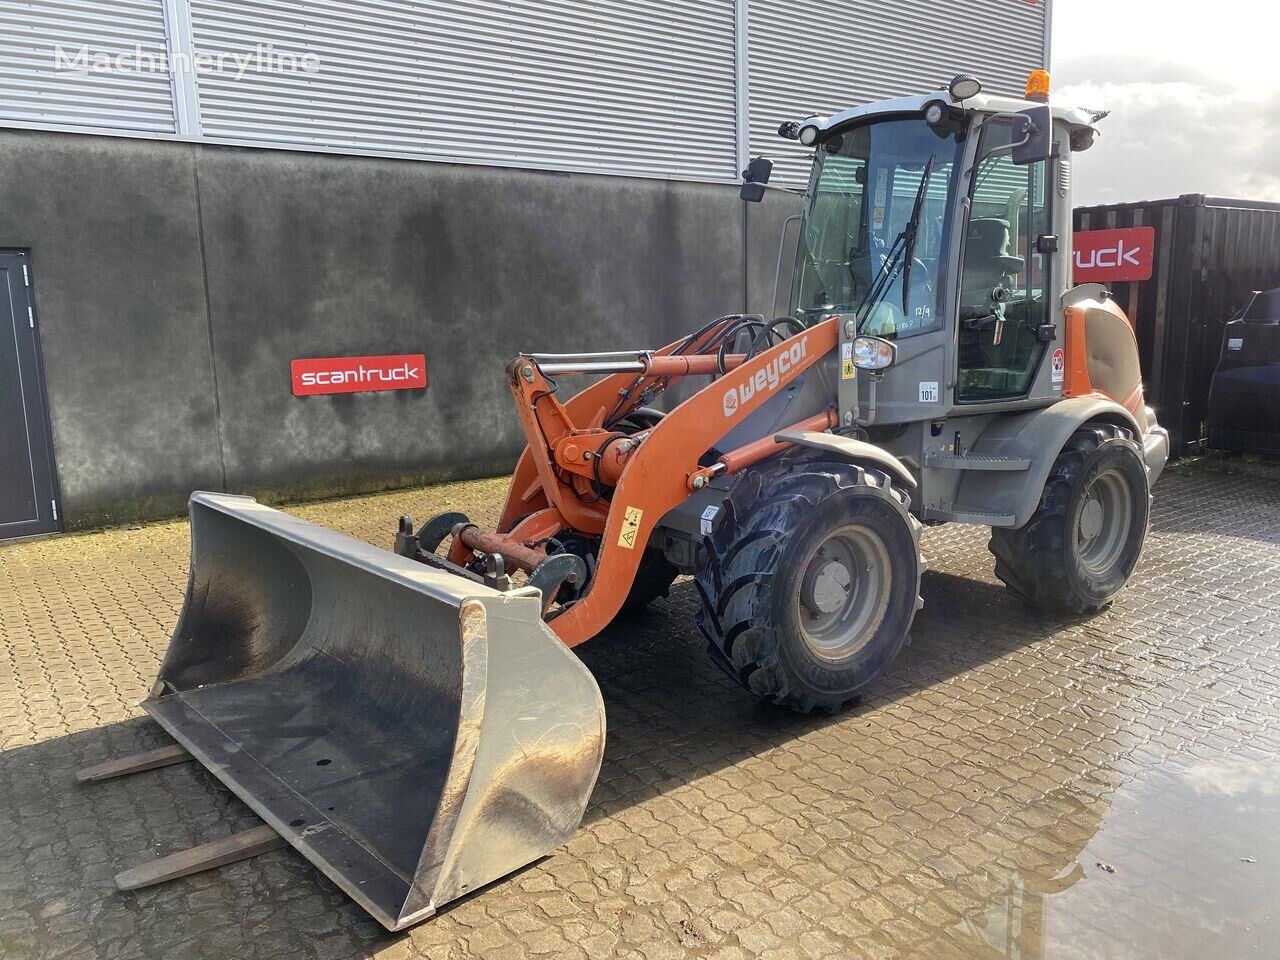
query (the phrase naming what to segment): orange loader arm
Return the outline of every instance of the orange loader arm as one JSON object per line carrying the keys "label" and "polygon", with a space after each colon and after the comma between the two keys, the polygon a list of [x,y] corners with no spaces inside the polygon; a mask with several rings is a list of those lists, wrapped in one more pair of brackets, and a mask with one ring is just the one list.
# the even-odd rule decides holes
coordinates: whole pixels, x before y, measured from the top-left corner
{"label": "orange loader arm", "polygon": [[[625,602],[655,525],[669,511],[706,482],[709,471],[699,466],[699,457],[799,375],[832,351],[837,344],[840,318],[835,315],[749,358],[724,357],[726,373],[675,408],[653,427],[631,437],[603,428],[623,390],[637,396],[647,386],[663,387],[678,376],[719,373],[719,361],[708,355],[673,356],[674,343],[644,359],[641,374],[628,373],[609,376],[561,404],[552,397],[552,388],[532,358],[517,358],[509,368],[512,392],[529,444],[519,460],[499,529],[509,531],[510,541],[535,542],[568,529],[602,537],[596,570],[588,592],[549,621],[549,626],[569,648],[590,639],[612,620]],[[726,473],[771,455],[778,446],[758,443],[724,458]],[[451,558],[460,563],[466,556],[466,546],[455,541]],[[830,414],[825,414],[806,426],[810,429],[831,426]],[[597,493],[601,479],[614,488],[610,500]]]}

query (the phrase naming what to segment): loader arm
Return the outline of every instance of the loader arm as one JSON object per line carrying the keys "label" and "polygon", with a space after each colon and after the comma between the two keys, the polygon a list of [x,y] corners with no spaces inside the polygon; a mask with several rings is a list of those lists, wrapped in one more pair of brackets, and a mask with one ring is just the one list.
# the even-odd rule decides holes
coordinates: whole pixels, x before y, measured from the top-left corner
{"label": "loader arm", "polygon": [[[566,400],[562,406],[573,423],[599,428],[616,409],[621,414],[629,413],[646,393],[663,388],[662,379],[655,376],[637,376],[633,373],[620,373],[605,377]],[[517,461],[508,495],[498,526],[499,532],[512,533],[520,522],[550,505],[533,451],[545,449],[545,439],[539,429],[537,442],[526,446]],[[712,338],[718,331],[718,325],[690,342],[686,336],[655,351],[653,356],[669,356],[688,341],[690,349],[695,349]],[[630,403],[622,403],[623,397],[630,397]]]}
{"label": "loader arm", "polygon": [[[653,428],[628,458],[613,493],[604,526],[596,573],[588,593],[548,622],[551,628],[569,648],[594,637],[620,610],[631,587],[652,530],[665,513],[690,495],[692,479],[699,471],[698,459],[726,434],[799,375],[837,347],[840,317],[831,317],[744,362],[679,405]],[[565,485],[559,482],[547,495],[562,502],[568,494]],[[541,437],[530,437],[530,450],[540,449]],[[583,405],[589,408],[600,398],[595,397]]]}

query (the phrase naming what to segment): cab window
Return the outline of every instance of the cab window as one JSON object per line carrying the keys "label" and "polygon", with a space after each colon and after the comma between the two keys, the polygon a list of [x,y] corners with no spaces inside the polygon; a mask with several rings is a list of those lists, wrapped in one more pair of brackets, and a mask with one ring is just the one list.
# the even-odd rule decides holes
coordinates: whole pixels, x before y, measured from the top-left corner
{"label": "cab window", "polygon": [[957,398],[960,402],[984,402],[1020,397],[1028,393],[1046,345],[1036,337],[1038,326],[1049,322],[1044,256],[1037,251],[1036,239],[1047,231],[1046,161],[1015,166],[1007,149],[1012,141],[1012,123],[995,119],[984,125],[971,187],[971,211],[965,234],[959,302],[959,371]]}
{"label": "cab window", "polygon": [[[818,149],[797,256],[791,302],[792,315],[807,320],[834,312],[857,316],[861,332],[889,338],[901,338],[940,329],[938,274],[945,257],[945,225],[960,143],[952,131],[933,131],[920,115],[896,118],[879,118],[831,136]],[[920,203],[911,263],[907,265],[900,241],[906,233],[919,198]]]}

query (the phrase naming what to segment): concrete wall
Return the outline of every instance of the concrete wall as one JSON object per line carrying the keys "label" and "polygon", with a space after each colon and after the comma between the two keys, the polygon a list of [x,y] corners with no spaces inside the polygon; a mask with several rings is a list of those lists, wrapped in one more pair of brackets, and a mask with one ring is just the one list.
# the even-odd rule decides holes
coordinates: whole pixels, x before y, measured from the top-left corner
{"label": "concrete wall", "polygon": [[[0,247],[31,249],[64,516],[70,528],[181,513],[191,489],[221,489],[283,500],[382,489],[433,479],[491,474],[507,469],[523,444],[501,372],[519,350],[617,349],[662,344],[721,312],[769,309],[780,222],[797,205],[780,193],[748,209],[734,187],[54,134],[9,131],[0,134]],[[420,352],[427,355],[429,387],[424,391],[296,398],[290,392],[289,361],[295,357]]]}

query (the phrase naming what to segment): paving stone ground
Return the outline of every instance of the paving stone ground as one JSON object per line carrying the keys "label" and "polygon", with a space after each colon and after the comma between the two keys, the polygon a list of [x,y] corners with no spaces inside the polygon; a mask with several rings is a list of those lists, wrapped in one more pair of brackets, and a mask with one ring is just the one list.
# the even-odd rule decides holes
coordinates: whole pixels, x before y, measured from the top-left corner
{"label": "paving stone ground", "polygon": [[[188,544],[185,523],[165,523],[0,546],[0,956],[18,958],[238,958],[797,957],[1182,956],[1210,913],[1224,944],[1253,948],[1256,931],[1232,903],[1200,902],[1195,915],[1168,909],[1173,897],[1207,897],[1177,866],[1176,840],[1154,814],[1109,873],[1089,850],[1103,824],[1128,813],[1128,791],[1145,777],[1227,759],[1258,770],[1280,758],[1280,484],[1189,471],[1160,481],[1145,555],[1133,582],[1110,609],[1090,619],[1071,620],[1032,613],[998,586],[982,528],[944,526],[925,533],[929,571],[911,646],[861,705],[836,717],[800,717],[759,705],[712,666],[691,620],[696,598],[685,581],[643,618],[621,620],[580,651],[605,695],[609,732],[603,769],[581,830],[556,854],[458,903],[410,933],[390,936],[291,849],[129,895],[114,890],[113,874],[138,862],[254,825],[255,817],[196,764],[180,765],[86,788],[73,782],[76,768],[166,742],[136,706],[155,674],[185,590]],[[294,508],[294,513],[384,545],[399,514],[459,509],[492,524],[506,483],[479,481]],[[1106,907],[1078,917],[1055,906],[1082,890]],[[1165,887],[1128,882],[1139,873],[1167,877]],[[1266,871],[1229,851],[1233,869]]]}

